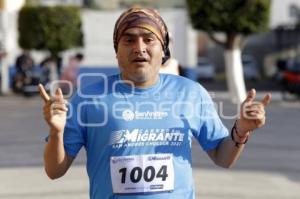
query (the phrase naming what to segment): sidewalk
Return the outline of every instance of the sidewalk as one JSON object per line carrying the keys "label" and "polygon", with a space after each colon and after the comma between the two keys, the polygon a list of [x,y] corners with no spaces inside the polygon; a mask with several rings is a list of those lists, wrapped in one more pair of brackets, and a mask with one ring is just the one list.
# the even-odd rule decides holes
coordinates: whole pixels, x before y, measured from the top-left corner
{"label": "sidewalk", "polygon": [[[196,191],[196,198],[199,199],[203,198],[204,199],[300,199],[300,182],[294,182],[281,175],[268,173],[230,170],[214,170],[194,168],[194,176]],[[38,167],[1,169],[0,172],[1,183],[0,188],[0,198],[7,199],[79,199],[88,199],[88,181],[84,166],[73,166],[63,178],[53,181],[47,178],[42,167]]]}

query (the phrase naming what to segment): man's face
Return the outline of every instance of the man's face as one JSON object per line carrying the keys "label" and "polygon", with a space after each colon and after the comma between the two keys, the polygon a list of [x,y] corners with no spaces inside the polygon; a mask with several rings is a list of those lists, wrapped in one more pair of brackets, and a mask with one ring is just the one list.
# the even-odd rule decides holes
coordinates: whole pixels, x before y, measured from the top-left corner
{"label": "man's face", "polygon": [[158,73],[162,62],[162,58],[164,55],[162,45],[156,36],[152,32],[142,28],[130,28],[125,31],[122,35],[118,44],[117,57],[119,65],[122,75],[122,79],[132,81],[136,86],[141,87],[147,87],[155,84],[159,77]]}

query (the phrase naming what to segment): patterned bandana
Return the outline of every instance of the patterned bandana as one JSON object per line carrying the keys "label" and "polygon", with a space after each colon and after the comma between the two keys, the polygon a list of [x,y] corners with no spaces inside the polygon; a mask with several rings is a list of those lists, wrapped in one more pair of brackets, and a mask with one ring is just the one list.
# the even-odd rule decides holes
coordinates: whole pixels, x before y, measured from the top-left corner
{"label": "patterned bandana", "polygon": [[117,52],[118,44],[119,41],[122,35],[127,29],[135,27],[138,27],[146,29],[152,32],[160,41],[163,47],[164,51],[168,50],[168,45],[169,41],[168,32],[167,28],[163,20],[160,15],[156,10],[147,8],[132,8],[126,11],[120,16],[115,25],[113,38],[115,51]]}

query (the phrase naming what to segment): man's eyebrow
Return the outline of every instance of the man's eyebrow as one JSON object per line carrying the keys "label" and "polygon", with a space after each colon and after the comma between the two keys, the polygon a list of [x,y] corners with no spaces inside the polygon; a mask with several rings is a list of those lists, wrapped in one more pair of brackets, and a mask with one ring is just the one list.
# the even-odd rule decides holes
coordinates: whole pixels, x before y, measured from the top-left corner
{"label": "man's eyebrow", "polygon": [[139,37],[140,36],[145,37],[154,36],[154,33],[150,32],[151,33],[131,33],[125,32],[125,34],[124,32],[122,36],[133,37]]}

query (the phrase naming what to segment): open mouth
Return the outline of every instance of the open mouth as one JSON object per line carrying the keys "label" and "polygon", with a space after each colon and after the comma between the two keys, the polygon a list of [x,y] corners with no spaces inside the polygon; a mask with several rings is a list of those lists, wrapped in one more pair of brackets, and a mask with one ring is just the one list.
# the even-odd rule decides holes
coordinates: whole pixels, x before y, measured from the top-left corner
{"label": "open mouth", "polygon": [[133,60],[133,62],[138,63],[143,63],[147,62],[147,59],[145,58],[137,58]]}

